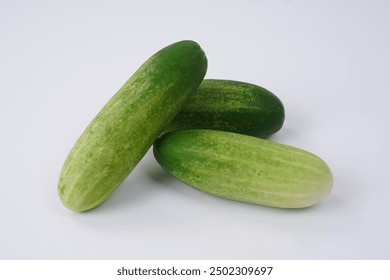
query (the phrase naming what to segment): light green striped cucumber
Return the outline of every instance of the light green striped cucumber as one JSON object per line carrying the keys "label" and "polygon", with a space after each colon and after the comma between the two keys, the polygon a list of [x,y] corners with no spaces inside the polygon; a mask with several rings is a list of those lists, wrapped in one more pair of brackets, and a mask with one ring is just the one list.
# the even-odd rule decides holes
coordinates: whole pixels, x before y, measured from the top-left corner
{"label": "light green striped cucumber", "polygon": [[204,80],[199,87],[197,93],[190,97],[183,108],[164,131],[166,132],[187,129],[209,129],[234,132],[266,138],[278,131],[282,127],[284,120],[284,106],[277,96],[266,89],[259,86],[243,82],[228,80],[217,80]]}
{"label": "light green striped cucumber", "polygon": [[185,101],[191,94],[195,93],[205,75],[207,67],[207,60],[203,51],[198,44],[192,41],[180,41],[162,49],[145,62],[136,72],[119,90],[103,108],[89,125],[78,140],[64,162],[59,181],[58,191],[63,204],[68,208],[74,211],[84,211],[94,208],[106,200],[128,175],[141,159],[165,127],[181,109]]}
{"label": "light green striped cucumber", "polygon": [[165,134],[157,140],[154,146],[154,154],[157,161],[164,169],[183,182],[201,191],[228,199],[281,208],[302,208],[316,204],[330,193],[333,183],[331,171],[325,162],[313,154],[297,148],[246,135],[229,132],[210,130],[184,130]]}

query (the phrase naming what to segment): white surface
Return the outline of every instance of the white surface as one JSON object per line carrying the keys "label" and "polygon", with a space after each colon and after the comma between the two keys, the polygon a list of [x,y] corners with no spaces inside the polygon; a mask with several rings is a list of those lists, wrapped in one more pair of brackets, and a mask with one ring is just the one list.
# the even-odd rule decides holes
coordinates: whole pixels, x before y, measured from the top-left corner
{"label": "white surface", "polygon": [[[223,1],[0,1],[0,8],[0,175],[0,259],[313,259],[390,259],[389,151],[390,37],[390,1]],[[63,207],[57,195],[57,182],[63,161],[74,143],[86,126],[106,102],[144,61],[162,47],[183,39],[192,39],[200,44],[208,55],[209,67],[206,77],[240,80],[264,86],[280,97],[286,108],[286,126],[271,139],[308,150],[322,157],[333,170],[335,182],[332,194],[317,206],[302,210],[282,210],[223,200],[199,192],[177,181],[161,170],[150,152],[123,184],[106,203],[87,213],[72,213]]]}

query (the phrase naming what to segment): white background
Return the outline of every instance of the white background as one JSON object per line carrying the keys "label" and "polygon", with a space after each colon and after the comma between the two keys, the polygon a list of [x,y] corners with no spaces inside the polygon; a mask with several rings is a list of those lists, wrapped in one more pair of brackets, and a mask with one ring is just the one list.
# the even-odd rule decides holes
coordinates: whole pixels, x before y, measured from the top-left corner
{"label": "white background", "polygon": [[[389,157],[390,31],[390,1],[281,1],[221,1],[28,1],[0,0],[0,259],[390,259],[390,210]],[[209,67],[206,77],[239,80],[260,85],[274,92],[283,101],[286,111],[285,126],[271,139],[311,151],[325,160],[333,171],[335,183],[332,194],[315,207],[301,210],[283,210],[224,200],[201,193],[179,182],[165,173],[148,153],[119,189],[100,207],[85,213],[73,213],[62,206],[57,194],[57,182],[64,159],[83,130],[102,107],[138,67],[155,52],[169,44],[184,39],[196,40],[208,55]]]}

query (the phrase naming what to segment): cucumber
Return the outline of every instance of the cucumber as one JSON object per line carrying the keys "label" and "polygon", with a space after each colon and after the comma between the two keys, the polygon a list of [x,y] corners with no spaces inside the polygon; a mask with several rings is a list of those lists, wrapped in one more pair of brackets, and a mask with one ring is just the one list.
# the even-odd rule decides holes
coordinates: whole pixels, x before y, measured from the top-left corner
{"label": "cucumber", "polygon": [[186,130],[167,133],[157,140],[154,146],[154,155],[159,164],[171,174],[183,182],[201,191],[223,198],[262,205],[283,208],[302,208],[316,204],[330,193],[333,183],[332,173],[326,163],[315,155],[297,148],[250,136],[229,132],[199,129],[201,130]]}
{"label": "cucumber", "polygon": [[237,81],[225,80],[204,80],[199,87],[197,93],[190,97],[183,108],[170,124],[165,128],[164,132],[188,129],[209,129],[235,132],[259,137],[266,138],[278,131],[283,125],[285,114],[283,105],[279,98],[269,91],[262,87],[247,83]]}
{"label": "cucumber", "polygon": [[187,98],[196,91],[204,77],[207,67],[207,60],[203,51],[199,45],[192,41],[180,41],[164,48],[147,60],[125,84],[118,91],[91,122],[72,148],[64,163],[59,180],[58,190],[62,203],[72,211],[83,211],[91,209],[104,202],[129,174],[142,158],[166,125],[171,121],[181,108]]}

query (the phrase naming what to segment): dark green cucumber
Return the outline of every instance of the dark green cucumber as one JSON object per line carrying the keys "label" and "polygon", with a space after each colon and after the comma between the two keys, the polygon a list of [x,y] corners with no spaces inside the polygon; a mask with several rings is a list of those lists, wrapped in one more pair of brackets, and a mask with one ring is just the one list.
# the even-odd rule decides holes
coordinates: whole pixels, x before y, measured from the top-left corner
{"label": "dark green cucumber", "polygon": [[106,200],[128,175],[141,159],[165,127],[181,109],[186,99],[196,91],[206,72],[207,60],[203,51],[198,44],[192,41],[182,41],[173,44],[159,51],[144,63],[136,72],[119,90],[98,114],[86,129],[76,143],[65,161],[60,175],[58,191],[63,204],[68,208],[74,211],[84,211],[94,208]]}
{"label": "dark green cucumber", "polygon": [[279,131],[283,124],[285,115],[283,105],[279,98],[269,91],[261,87],[255,85],[237,81],[225,80],[204,80],[199,87],[197,93],[190,97],[183,108],[164,131],[167,132],[186,129],[209,129],[234,132],[265,138]]}
{"label": "dark green cucumber", "polygon": [[293,147],[250,136],[229,132],[210,130],[184,130],[165,134],[157,140],[154,146],[154,154],[157,161],[163,168],[183,182],[201,191],[228,199],[281,208],[301,208],[310,206],[317,203],[330,193],[333,183],[331,171],[324,161],[309,152]]}

